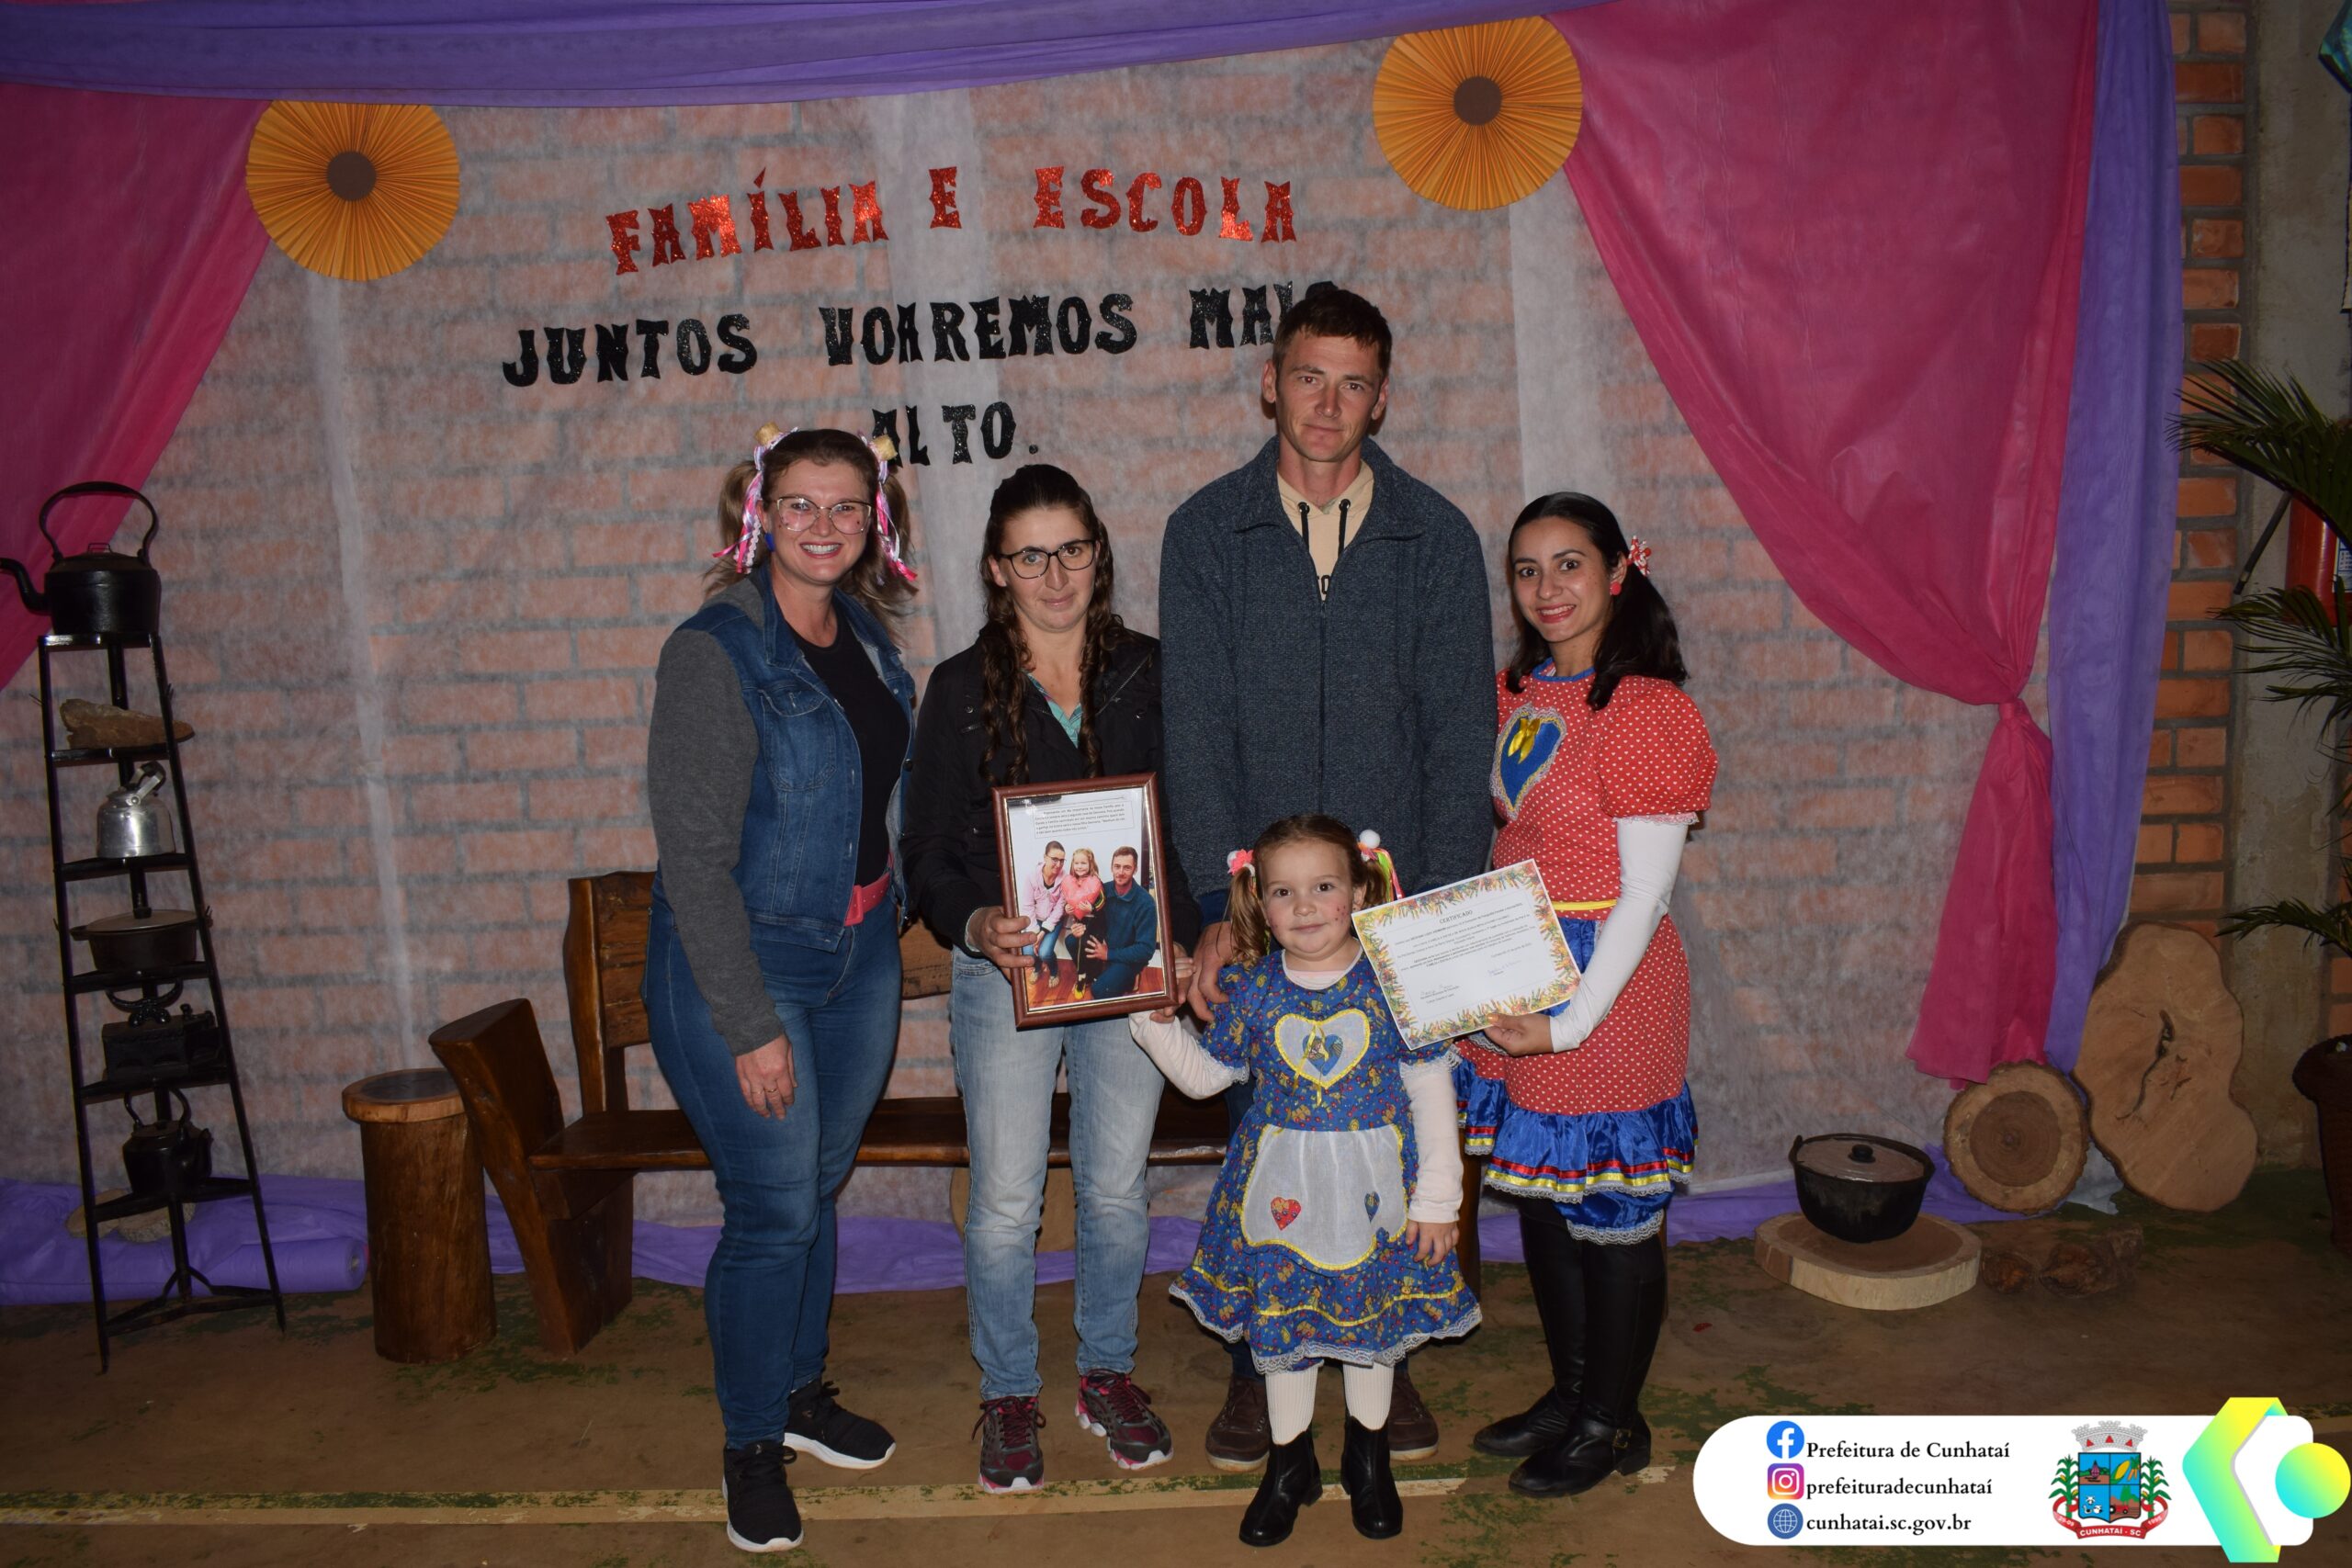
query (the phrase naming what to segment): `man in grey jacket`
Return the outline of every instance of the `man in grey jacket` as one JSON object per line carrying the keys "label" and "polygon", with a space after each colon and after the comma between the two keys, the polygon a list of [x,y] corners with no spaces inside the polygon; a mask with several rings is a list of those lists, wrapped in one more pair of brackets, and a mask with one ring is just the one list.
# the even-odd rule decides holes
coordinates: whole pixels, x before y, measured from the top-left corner
{"label": "man in grey jacket", "polygon": [[[1202,1017],[1224,998],[1216,979],[1225,954],[1226,856],[1283,816],[1317,810],[1381,834],[1408,888],[1430,887],[1486,870],[1493,829],[1487,782],[1494,738],[1493,657],[1486,571],[1476,534],[1461,511],[1366,439],[1387,408],[1392,333],[1377,307],[1349,290],[1319,288],[1283,316],[1260,389],[1278,432],[1250,463],[1204,486],[1170,517],[1159,578],[1168,801],[1176,854],[1205,917],[1191,1001]],[[1208,1435],[1213,1462],[1246,1469],[1270,1450],[1262,1383],[1238,1346],[1228,1399]],[[1436,1449],[1436,1427],[1400,1366],[1389,1427],[1393,1454],[1419,1458]],[[1248,1104],[1246,1083],[1227,1098],[1236,1123]]]}

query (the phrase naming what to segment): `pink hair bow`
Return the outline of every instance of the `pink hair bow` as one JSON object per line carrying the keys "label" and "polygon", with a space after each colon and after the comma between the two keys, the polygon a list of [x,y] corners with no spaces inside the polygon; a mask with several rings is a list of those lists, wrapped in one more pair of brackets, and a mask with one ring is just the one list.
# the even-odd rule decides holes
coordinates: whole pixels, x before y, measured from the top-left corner
{"label": "pink hair bow", "polygon": [[1247,849],[1238,849],[1228,854],[1227,862],[1228,876],[1236,875],[1254,868],[1254,859],[1252,852]]}
{"label": "pink hair bow", "polygon": [[1646,577],[1651,573],[1652,547],[1640,537],[1629,536],[1627,555],[1632,564]]}

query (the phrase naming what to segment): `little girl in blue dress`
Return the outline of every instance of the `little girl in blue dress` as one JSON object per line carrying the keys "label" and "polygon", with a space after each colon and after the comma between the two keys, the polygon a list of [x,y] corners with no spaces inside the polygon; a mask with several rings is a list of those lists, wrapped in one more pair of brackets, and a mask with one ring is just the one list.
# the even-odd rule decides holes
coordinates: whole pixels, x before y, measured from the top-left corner
{"label": "little girl in blue dress", "polygon": [[1411,1048],[1403,1043],[1352,929],[1352,911],[1394,897],[1393,875],[1371,834],[1363,844],[1337,819],[1314,813],[1283,819],[1233,858],[1229,915],[1238,961],[1219,976],[1229,999],[1200,1039],[1166,1015],[1135,1020],[1135,1036],[1181,1091],[1200,1099],[1252,1076],[1256,1093],[1218,1179],[1194,1258],[1170,1289],[1214,1334],[1246,1342],[1266,1382],[1272,1453],[1239,1532],[1245,1544],[1272,1545],[1290,1534],[1297,1509],[1318,1499],[1321,1486],[1310,1433],[1317,1369],[1324,1359],[1341,1363],[1348,1412],[1340,1470],[1357,1530],[1374,1539],[1398,1534],[1402,1519],[1385,1436],[1396,1363],[1426,1340],[1466,1334],[1480,1318],[1453,1256],[1463,1180],[1447,1043]]}

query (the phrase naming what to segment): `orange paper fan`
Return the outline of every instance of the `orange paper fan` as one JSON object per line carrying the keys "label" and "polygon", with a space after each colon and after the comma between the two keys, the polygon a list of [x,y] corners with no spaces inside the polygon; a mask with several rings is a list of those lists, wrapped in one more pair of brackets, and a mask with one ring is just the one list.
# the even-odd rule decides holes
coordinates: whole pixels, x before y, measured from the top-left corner
{"label": "orange paper fan", "polygon": [[1584,99],[1577,60],[1556,28],[1541,17],[1405,35],[1393,42],[1379,71],[1372,102],[1375,130],[1384,153],[1410,188],[1430,200],[1462,209],[1479,210],[1508,205],[1535,191],[1561,166],[1576,142]]}
{"label": "orange paper fan", "polygon": [[424,255],[445,234],[458,207],[459,167],[452,139],[437,114],[423,106],[278,102],[264,111],[250,142],[246,175],[250,199],[272,240],[298,264],[326,276],[362,282],[401,270]]}

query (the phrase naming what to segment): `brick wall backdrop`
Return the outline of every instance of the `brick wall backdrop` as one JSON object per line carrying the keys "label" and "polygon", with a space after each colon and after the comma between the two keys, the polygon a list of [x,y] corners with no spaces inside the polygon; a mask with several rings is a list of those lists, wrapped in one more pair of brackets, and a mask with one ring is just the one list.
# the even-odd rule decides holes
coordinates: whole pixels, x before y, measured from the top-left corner
{"label": "brick wall backdrop", "polygon": [[[2179,481],[2177,545],[2132,904],[2132,915],[2188,924],[2211,936],[2228,899],[2225,880],[2229,807],[2226,772],[2233,702],[2231,635],[2209,617],[2226,602],[2238,565],[2243,489],[2234,468],[2185,458]],[[2247,142],[2246,13],[2242,5],[2197,2],[2172,6],[2180,186],[2184,219],[2186,355],[2189,364],[2237,356],[2245,321],[2241,287],[2245,259],[2245,152]]]}
{"label": "brick wall backdrop", "polygon": [[[1186,347],[1187,293],[1340,278],[1384,302],[1403,343],[1387,445],[1465,508],[1495,549],[1528,484],[1600,490],[1654,545],[1724,762],[1716,806],[1689,858],[1677,913],[1694,957],[1694,1085],[1713,1113],[1703,1175],[1769,1169],[1792,1134],[1845,1123],[1932,1137],[1949,1092],[1901,1060],[1989,716],[1897,684],[1804,613],[1745,527],[1660,388],[1578,224],[1550,257],[1578,306],[1568,337],[1527,339],[1514,324],[1510,220],[1423,204],[1386,169],[1368,124],[1375,44],[891,101],[717,109],[447,112],[466,170],[462,211],[443,244],[409,272],[364,287],[317,280],[273,253],[152,483],[166,521],[158,547],[201,847],[264,1163],[271,1169],[355,1174],[357,1141],[338,1109],[345,1082],[429,1058],[422,1038],[437,1022],[510,995],[533,998],[571,1094],[559,952],[566,876],[652,863],[640,776],[655,649],[698,599],[718,478],[764,420],[865,426],[874,408],[1004,399],[1022,423],[1008,462],[949,468],[945,426],[925,418],[935,467],[917,470],[918,563],[933,591],[904,636],[918,677],[939,657],[989,485],[1034,443],[1091,484],[1119,540],[1123,610],[1148,628],[1159,521],[1183,494],[1262,442],[1255,353]],[[0,1082],[7,1175],[61,1179],[74,1164],[58,1029],[36,710],[29,668],[0,705]],[[819,306],[1131,292],[1141,342],[1126,355],[827,368]],[[800,252],[753,252],[741,192],[816,189],[928,164],[923,127],[968,114],[961,185],[980,282],[946,277],[958,253],[921,243],[930,207],[921,185],[886,187],[888,243]],[[514,389],[499,374],[521,328],[718,314],[750,315],[761,359],[750,374],[595,381]],[[614,276],[604,214],[698,198],[730,191],[744,254]],[[1089,166],[1204,180],[1212,209],[1201,236],[1080,230],[1075,177]],[[1216,238],[1218,179],[1295,183],[1298,242],[1247,245]],[[1590,406],[1573,445],[1518,405],[1521,355],[1567,355]],[[944,1005],[909,1007],[893,1092],[946,1092]],[[1054,163],[1070,170],[1069,230],[1033,231],[1029,170]],[[933,1212],[935,1190],[863,1176],[854,1203]],[[641,1213],[707,1217],[706,1189],[682,1178],[649,1196]],[[2220,765],[2168,752],[2169,778]],[[103,786],[66,814],[78,839]],[[649,1063],[631,1093],[666,1100]]]}

